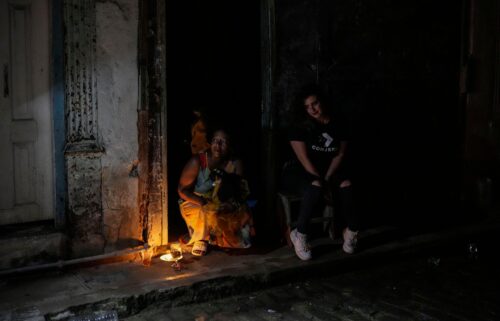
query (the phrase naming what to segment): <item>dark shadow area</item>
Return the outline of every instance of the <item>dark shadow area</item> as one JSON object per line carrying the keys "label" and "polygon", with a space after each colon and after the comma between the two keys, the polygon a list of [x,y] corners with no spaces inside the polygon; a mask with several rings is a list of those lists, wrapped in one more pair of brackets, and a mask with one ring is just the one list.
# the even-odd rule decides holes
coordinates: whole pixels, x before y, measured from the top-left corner
{"label": "dark shadow area", "polygon": [[0,225],[0,239],[18,238],[25,237],[35,236],[58,232],[54,225],[54,220],[46,220],[44,221],[40,221],[24,223],[4,225]]}
{"label": "dark shadow area", "polygon": [[340,244],[321,244],[312,248],[312,252],[313,258],[320,258],[325,255],[327,255],[333,252],[341,250],[342,246],[341,242]]}
{"label": "dark shadow area", "polygon": [[221,248],[215,247],[217,248],[211,248],[212,251],[216,251],[223,252],[230,256],[256,255],[266,255],[280,247],[279,243],[273,242],[269,242],[268,237],[266,236],[260,236],[254,239],[251,247],[247,249],[241,249]]}
{"label": "dark shadow area", "polygon": [[[350,158],[354,168],[353,178],[358,209],[366,228],[383,224],[396,225],[406,229],[423,230],[466,223],[477,216],[459,207],[462,172],[463,116],[459,102],[459,80],[461,45],[461,24],[462,6],[461,2],[407,1],[331,1],[325,0],[316,2],[277,2],[278,62],[277,100],[283,129],[287,127],[288,104],[295,87],[306,82],[317,81],[326,88],[342,122],[348,123],[351,129]],[[289,145],[284,141],[279,154],[290,155]]]}
{"label": "dark shadow area", "polygon": [[[183,167],[190,157],[190,125],[194,121],[193,110],[201,110],[215,123],[224,125],[232,134],[237,155],[243,160],[253,199],[257,199],[260,183],[260,107],[260,3],[252,0],[236,1],[227,0],[221,1],[188,0],[167,2],[167,119],[168,187],[169,235],[170,241],[174,241],[187,230],[178,208],[177,184]],[[258,221],[258,204],[254,214]]]}
{"label": "dark shadow area", "polygon": [[[426,229],[456,222],[463,219],[458,212],[460,178],[460,154],[461,138],[458,78],[460,62],[460,30],[461,4],[448,1],[438,4],[428,1],[404,3],[388,1],[389,6],[384,8],[381,18],[370,13],[371,3],[356,10],[367,19],[358,24],[348,38],[342,37],[342,44],[351,45],[352,53],[347,57],[340,46],[331,49],[348,66],[356,66],[355,70],[344,70],[332,80],[337,94],[340,107],[352,125],[352,160],[356,168],[356,177],[360,212],[364,215],[367,226],[384,222],[405,227]],[[330,12],[336,12],[339,8],[332,2]],[[338,19],[340,26],[346,27],[347,21]],[[353,41],[352,37],[366,40],[358,42]],[[338,76],[349,79],[340,83]]]}

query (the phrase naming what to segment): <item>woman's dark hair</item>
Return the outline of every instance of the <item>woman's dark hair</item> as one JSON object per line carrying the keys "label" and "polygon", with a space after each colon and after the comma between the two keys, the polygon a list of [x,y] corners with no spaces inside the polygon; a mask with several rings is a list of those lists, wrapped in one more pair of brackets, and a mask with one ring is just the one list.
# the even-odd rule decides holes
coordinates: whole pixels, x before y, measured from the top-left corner
{"label": "woman's dark hair", "polygon": [[229,155],[240,154],[240,151],[238,145],[239,142],[236,128],[237,124],[231,123],[223,113],[217,112],[205,112],[206,138],[208,143],[210,144],[216,132],[221,131],[225,133],[227,137],[229,150]]}
{"label": "woman's dark hair", "polygon": [[307,84],[301,87],[297,92],[294,98],[293,105],[293,122],[297,124],[303,124],[307,123],[311,121],[304,106],[304,102],[307,98],[311,96],[315,96],[321,104],[322,112],[327,115],[331,116],[331,105],[329,99],[321,88],[321,87],[316,84],[312,83],[313,84]]}
{"label": "woman's dark hair", "polygon": [[218,113],[207,114],[207,122],[206,120],[207,128],[207,141],[210,142],[217,131],[223,131],[232,141],[233,135],[233,131],[231,130],[231,126],[230,122],[226,119],[225,115]]}
{"label": "woman's dark hair", "polygon": [[235,144],[235,137],[232,130],[228,127],[224,125],[222,125],[212,124],[214,125],[208,129],[207,134],[207,141],[210,145],[211,143],[213,138],[216,132],[223,132],[226,136],[228,152],[228,157],[232,158],[236,155],[234,154],[239,154],[237,146]]}
{"label": "woman's dark hair", "polygon": [[216,132],[223,132],[227,137],[228,142],[230,143],[229,146],[230,146],[232,142],[232,138],[231,131],[229,130],[225,127],[220,126],[216,126],[214,127],[209,129],[207,133],[207,141],[210,143],[212,140]]}

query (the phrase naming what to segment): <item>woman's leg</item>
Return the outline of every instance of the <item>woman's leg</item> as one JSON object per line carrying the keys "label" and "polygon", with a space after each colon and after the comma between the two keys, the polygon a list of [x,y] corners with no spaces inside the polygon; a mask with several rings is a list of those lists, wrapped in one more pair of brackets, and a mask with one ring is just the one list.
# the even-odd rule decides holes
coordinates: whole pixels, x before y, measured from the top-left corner
{"label": "woman's leg", "polygon": [[355,252],[357,243],[357,238],[359,226],[358,217],[354,207],[353,192],[353,188],[351,183],[349,180],[345,180],[340,183],[339,188],[337,193],[339,200],[339,209],[347,225],[342,234],[344,241],[342,247],[345,253],[351,254]]}
{"label": "woman's leg", "polygon": [[207,226],[206,216],[202,209],[202,207],[196,204],[186,201],[180,204],[180,208],[181,214],[187,226],[189,233],[191,237],[188,244],[192,244],[196,241],[202,240],[206,240],[208,235]]}
{"label": "woman's leg", "polygon": [[297,231],[303,234],[307,234],[308,227],[311,216],[321,198],[322,192],[319,182],[314,182],[314,177],[303,169],[300,164],[296,163],[288,167],[284,170],[281,182],[281,190],[296,195],[301,195],[302,199],[298,215],[297,226]]}
{"label": "woman's leg", "polygon": [[317,206],[318,202],[321,200],[322,194],[322,187],[311,183],[304,188],[303,196],[299,211],[299,214],[297,224],[297,231],[303,234],[308,234],[309,222],[313,212]]}
{"label": "woman's leg", "polygon": [[345,221],[348,228],[352,231],[359,231],[359,221],[358,216],[354,208],[353,187],[350,180],[345,180],[340,183],[337,193],[338,197],[339,211]]}
{"label": "woman's leg", "polygon": [[303,234],[307,234],[310,219],[319,202],[322,200],[322,188],[320,182],[314,179],[316,178],[308,173],[298,164],[295,166],[285,170],[283,174],[282,184],[284,191],[303,196],[300,205],[297,222],[297,231]]}

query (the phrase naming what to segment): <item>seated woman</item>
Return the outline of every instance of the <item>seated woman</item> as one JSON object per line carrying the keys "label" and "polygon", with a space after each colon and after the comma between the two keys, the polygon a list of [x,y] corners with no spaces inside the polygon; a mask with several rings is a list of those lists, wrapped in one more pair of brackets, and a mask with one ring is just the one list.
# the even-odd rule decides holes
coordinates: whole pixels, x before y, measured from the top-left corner
{"label": "seated woman", "polygon": [[254,235],[252,215],[244,200],[249,195],[247,182],[242,177],[243,171],[242,162],[232,156],[229,136],[225,130],[220,129],[215,131],[211,141],[210,149],[202,153],[193,156],[186,165],[182,172],[178,188],[178,192],[181,198],[180,203],[180,210],[189,230],[190,239],[188,243],[193,245],[192,254],[199,256],[206,254],[207,248],[207,243],[224,248],[247,248],[251,246],[250,237]]}
{"label": "seated woman", "polygon": [[[343,234],[344,241],[342,249],[349,254],[354,253],[357,242],[359,223],[358,215],[355,210],[350,167],[346,161],[347,143],[348,139],[343,124],[339,122],[328,105],[323,92],[315,85],[305,85],[297,95],[296,102],[296,118],[295,123],[290,132],[289,141],[296,158],[300,164],[300,170],[290,177],[288,185],[300,191],[302,198],[299,213],[297,227],[289,234],[297,256],[304,261],[312,258],[312,254],[307,243],[307,238],[309,223],[317,205],[323,203],[323,190],[332,191],[337,201],[339,211],[343,217],[346,224]],[[291,184],[294,180],[296,184]]]}

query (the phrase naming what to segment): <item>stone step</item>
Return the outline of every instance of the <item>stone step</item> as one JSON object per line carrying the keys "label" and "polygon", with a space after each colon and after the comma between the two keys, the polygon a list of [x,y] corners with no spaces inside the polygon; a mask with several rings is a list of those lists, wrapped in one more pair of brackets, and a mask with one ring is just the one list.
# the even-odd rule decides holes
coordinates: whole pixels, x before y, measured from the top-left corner
{"label": "stone step", "polygon": [[37,265],[56,262],[63,256],[63,250],[65,242],[65,238],[64,234],[55,230],[51,221],[47,221],[20,225],[0,226],[0,271],[14,268]]}

